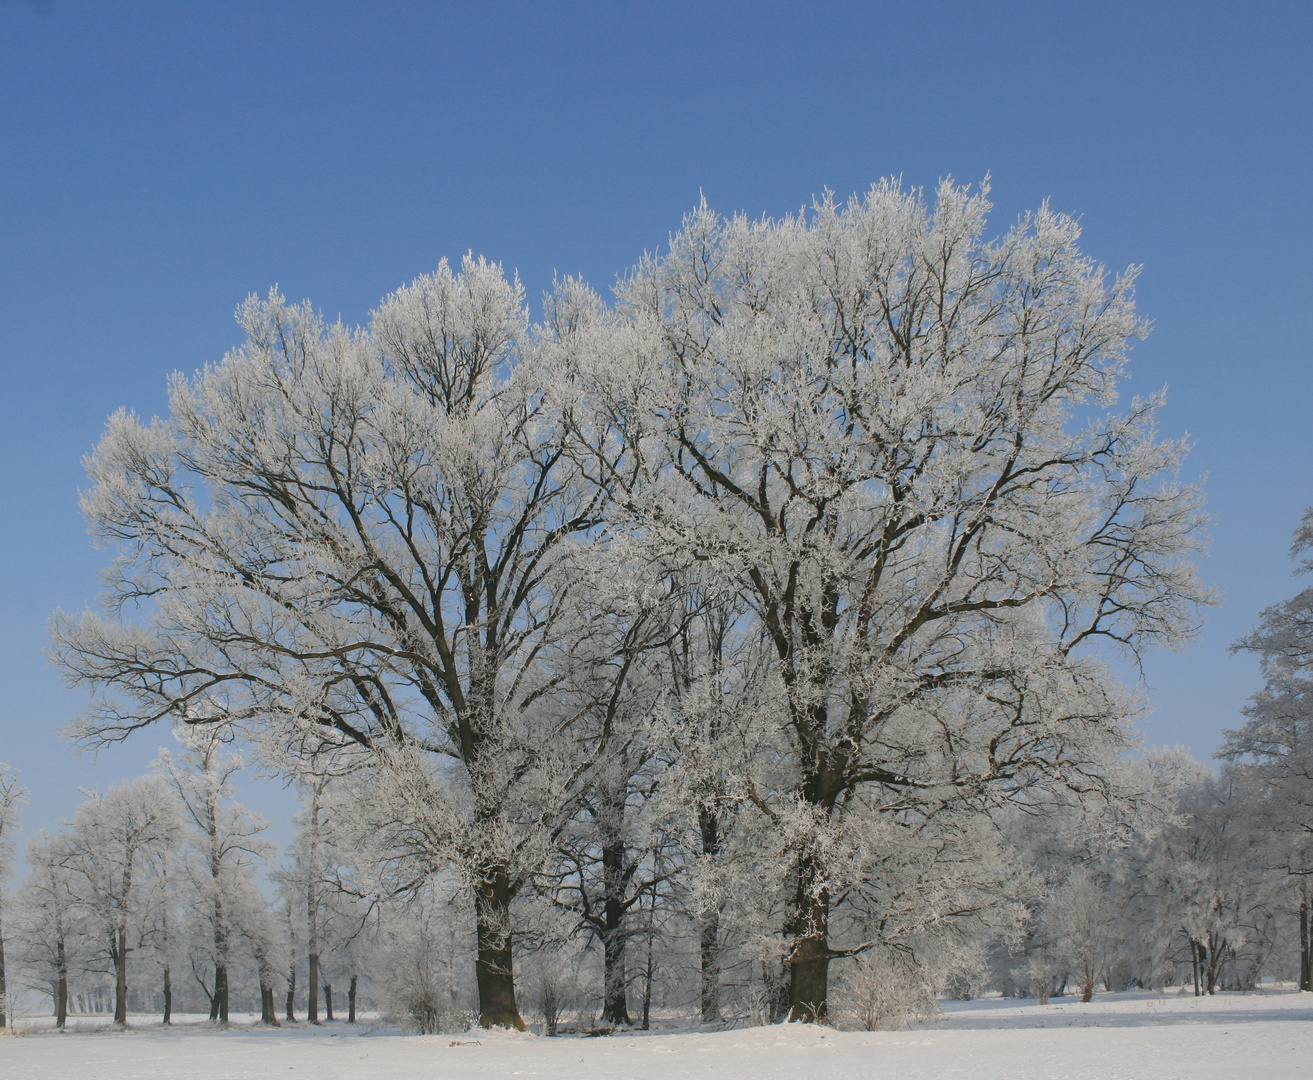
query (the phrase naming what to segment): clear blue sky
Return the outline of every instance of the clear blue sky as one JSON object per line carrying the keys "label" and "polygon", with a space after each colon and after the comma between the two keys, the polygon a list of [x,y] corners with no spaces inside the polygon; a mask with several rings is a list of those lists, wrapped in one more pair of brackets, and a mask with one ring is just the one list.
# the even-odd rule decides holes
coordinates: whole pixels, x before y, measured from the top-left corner
{"label": "clear blue sky", "polygon": [[[1133,392],[1170,386],[1163,433],[1197,439],[1188,475],[1205,475],[1215,527],[1204,574],[1226,597],[1186,651],[1151,658],[1149,739],[1209,756],[1258,682],[1254,661],[1226,654],[1263,608],[1298,589],[1285,554],[1291,529],[1313,497],[1311,399],[1313,168],[1313,5],[1183,3],[541,4],[81,4],[11,0],[0,7],[0,681],[0,759],[14,762],[32,790],[31,827],[71,814],[79,785],[104,787],[140,770],[159,742],[147,736],[94,762],[60,742],[56,730],[82,706],[42,658],[48,614],[93,603],[104,554],[90,549],[77,509],[81,462],[113,408],[160,412],[166,375],[216,360],[239,340],[231,312],[246,294],[278,283],[289,296],[358,322],[387,290],[471,248],[516,269],[535,298],[557,272],[581,274],[603,289],[644,251],[662,244],[702,190],[715,208],[758,215],[792,211],[826,187],[846,195],[892,173],[915,186],[992,176],[998,229],[1044,198],[1084,220],[1086,250],[1113,268],[1143,263],[1139,305],[1156,329],[1135,351]],[[278,815],[287,800],[250,788],[250,800]]]}

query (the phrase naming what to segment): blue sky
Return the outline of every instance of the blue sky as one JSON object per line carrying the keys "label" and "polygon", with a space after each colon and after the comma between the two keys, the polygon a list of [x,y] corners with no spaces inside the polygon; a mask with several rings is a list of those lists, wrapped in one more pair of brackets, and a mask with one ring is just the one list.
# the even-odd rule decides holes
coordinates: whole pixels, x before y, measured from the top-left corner
{"label": "blue sky", "polygon": [[[644,251],[661,245],[702,191],[716,209],[760,215],[793,211],[828,186],[844,196],[890,174],[916,186],[991,176],[998,230],[1044,198],[1083,219],[1085,250],[1114,269],[1143,263],[1138,302],[1156,329],[1134,352],[1132,393],[1170,386],[1162,432],[1196,440],[1186,475],[1206,476],[1214,539],[1203,573],[1226,597],[1197,640],[1181,652],[1150,657],[1148,740],[1209,755],[1258,683],[1255,662],[1226,652],[1264,608],[1297,590],[1286,554],[1290,533],[1313,494],[1311,236],[1313,223],[1313,6],[1263,3],[469,4],[75,4],[51,0],[0,6],[0,646],[0,758],[16,764],[32,791],[31,828],[71,815],[79,786],[106,786],[140,770],[161,740],[148,734],[99,758],[76,756],[56,732],[83,705],[42,658],[50,611],[93,604],[104,553],[91,549],[76,507],[81,461],[118,405],[149,415],[163,409],[166,374],[217,360],[239,340],[231,313],[243,296],[275,285],[353,323],[387,291],[467,249],[505,263],[537,298],[557,273],[578,273],[604,289]],[[273,815],[285,812],[287,797],[247,784],[247,798]]]}

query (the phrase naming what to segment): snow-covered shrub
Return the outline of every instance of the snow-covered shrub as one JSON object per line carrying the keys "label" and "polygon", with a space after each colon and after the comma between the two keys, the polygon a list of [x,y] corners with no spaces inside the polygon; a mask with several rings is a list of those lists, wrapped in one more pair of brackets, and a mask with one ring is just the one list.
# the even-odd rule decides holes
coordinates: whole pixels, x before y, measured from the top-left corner
{"label": "snow-covered shrub", "polygon": [[861,955],[845,968],[837,981],[838,1008],[833,1011],[834,1018],[840,1026],[869,1030],[903,1030],[916,1021],[933,1017],[938,1011],[933,978],[930,973],[919,967],[909,958],[893,952],[872,950]]}

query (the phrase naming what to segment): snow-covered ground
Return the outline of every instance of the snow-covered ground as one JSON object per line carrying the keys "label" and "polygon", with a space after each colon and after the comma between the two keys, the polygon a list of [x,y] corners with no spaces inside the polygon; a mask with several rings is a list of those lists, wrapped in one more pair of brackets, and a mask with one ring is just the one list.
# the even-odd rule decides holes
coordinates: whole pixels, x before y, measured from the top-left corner
{"label": "snow-covered ground", "polygon": [[989,1000],[946,1004],[942,1019],[905,1032],[841,1032],[814,1026],[788,1025],[717,1032],[637,1033],[598,1038],[555,1037],[479,1032],[457,1036],[407,1036],[384,1029],[333,1024],[319,1028],[214,1030],[197,1024],[164,1030],[146,1023],[122,1034],[93,1029],[58,1034],[41,1032],[0,1039],[0,1076],[7,1080],[264,1080],[308,1075],[316,1080],[461,1080],[477,1077],[535,1077],[541,1080],[726,1080],[730,1078],[804,1078],[808,1080],[969,1078],[973,1080],[1135,1080],[1313,1076],[1313,995],[1273,991],[1250,995],[1225,994],[1212,998],[1135,992],[1102,996],[1086,1006],[1067,998],[1048,1003]]}

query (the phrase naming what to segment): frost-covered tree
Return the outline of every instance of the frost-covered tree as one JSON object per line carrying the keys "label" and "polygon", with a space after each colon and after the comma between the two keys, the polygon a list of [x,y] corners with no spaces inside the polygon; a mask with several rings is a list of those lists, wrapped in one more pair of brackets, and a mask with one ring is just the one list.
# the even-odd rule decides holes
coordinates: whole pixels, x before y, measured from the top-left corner
{"label": "frost-covered tree", "polygon": [[617,545],[572,568],[582,579],[571,591],[564,648],[548,661],[555,685],[553,695],[563,708],[562,733],[581,744],[590,769],[575,819],[558,831],[553,872],[543,876],[555,899],[578,919],[579,929],[602,949],[602,1020],[611,1025],[630,1025],[628,949],[644,902],[668,878],[669,870],[657,867],[654,856],[671,824],[657,796],[668,759],[662,753],[653,727],[658,707],[669,686],[664,667],[668,645],[680,627],[670,585],[644,556]]}
{"label": "frost-covered tree", "polygon": [[15,838],[27,792],[19,783],[16,773],[8,763],[0,763],[0,1032],[4,1028],[7,1016],[10,1012],[5,952],[6,885],[11,872]]}
{"label": "frost-covered tree", "polygon": [[[225,746],[232,733],[227,728],[179,725],[174,732],[183,749],[178,755],[162,749],[155,769],[176,794],[188,827],[187,857],[179,865],[189,887],[191,914],[204,935],[193,941],[193,970],[199,961],[213,972],[210,986],[201,973],[196,976],[210,1001],[210,1019],[226,1025],[229,1014],[229,967],[234,935],[240,931],[234,915],[249,914],[253,917],[263,908],[255,875],[256,864],[270,855],[270,845],[259,836],[269,824],[234,800],[233,779],[245,767],[241,758]],[[268,936],[257,932],[257,941]]]}
{"label": "frost-covered tree", "polygon": [[70,880],[72,872],[68,865],[68,834],[49,837],[43,832],[30,841],[27,852],[28,873],[17,896],[19,959],[28,981],[51,995],[56,1027],[61,1030],[65,1027],[68,1010],[70,973],[81,970],[87,960],[85,913],[78,908]]}
{"label": "frost-covered tree", "polygon": [[[1269,836],[1274,867],[1293,880],[1300,947],[1299,980],[1301,990],[1313,990],[1313,588],[1306,588],[1290,599],[1264,610],[1256,628],[1233,648],[1258,655],[1265,684],[1243,711],[1248,721],[1239,729],[1227,731],[1219,755],[1245,774],[1258,796],[1255,809],[1264,819],[1264,830]],[[1293,540],[1290,552],[1302,573],[1313,568],[1313,509],[1306,512]]]}
{"label": "frost-covered tree", "polygon": [[179,813],[170,791],[158,777],[148,776],[129,781],[104,793],[91,792],[77,810],[60,851],[64,867],[69,871],[68,884],[78,906],[85,912],[98,946],[114,976],[114,1025],[123,1026],[127,1021],[129,954],[141,950],[158,928],[158,919],[164,900],[159,863],[180,835]]}
{"label": "frost-covered tree", "polygon": [[1094,655],[1100,643],[1131,652],[1184,640],[1205,598],[1191,560],[1201,541],[1200,494],[1172,479],[1186,446],[1155,438],[1156,395],[1113,412],[1130,340],[1145,331],[1132,306],[1133,270],[1112,280],[1079,250],[1077,222],[1043,207],[993,241],[985,235],[987,198],[945,181],[933,205],[888,181],[844,206],[827,196],[806,214],[775,220],[722,219],[704,206],[688,217],[666,254],[646,258],[620,286],[614,315],[577,301],[563,346],[572,363],[597,474],[629,521],[687,560],[711,560],[749,602],[774,651],[788,759],[775,789],[755,793],[791,849],[791,896],[784,922],[792,1019],[825,1017],[833,899],[847,888],[826,856],[875,821],[921,823],[950,805],[985,806],[1046,782],[1099,793],[1105,765],[1129,744],[1133,703]]}
{"label": "frost-covered tree", "polygon": [[[55,651],[69,679],[107,691],[80,725],[81,736],[94,743],[113,740],[161,718],[236,726],[253,733],[292,771],[322,756],[347,757],[378,780],[371,810],[395,809],[392,822],[421,861],[458,864],[476,902],[481,1023],[521,1027],[514,994],[511,905],[546,849],[530,839],[544,808],[518,805],[526,776],[563,746],[537,723],[534,661],[554,622],[553,569],[572,539],[597,527],[597,494],[578,484],[544,388],[548,380],[528,331],[522,290],[494,265],[466,258],[457,274],[446,266],[387,297],[366,332],[325,326],[308,306],[290,307],[279,296],[244,304],[238,315],[248,341],[218,364],[170,384],[170,416],[148,425],[117,413],[88,465],[93,483],[82,504],[97,537],[119,546],[104,614],[57,618]],[[150,603],[145,623],[130,623],[119,613],[137,599]]]}

